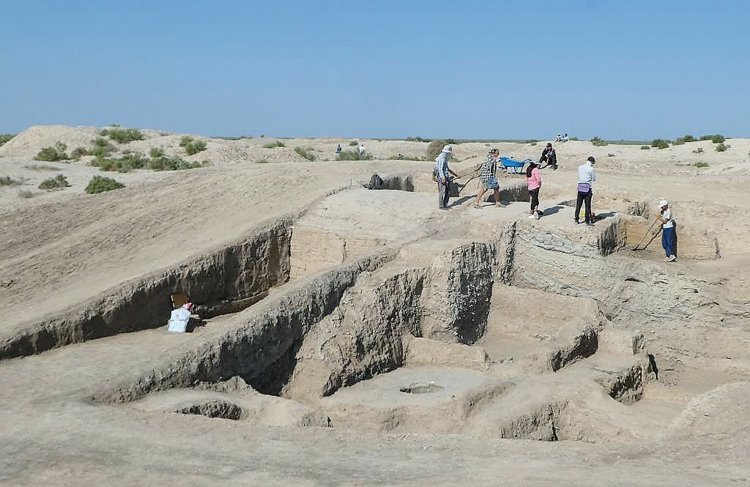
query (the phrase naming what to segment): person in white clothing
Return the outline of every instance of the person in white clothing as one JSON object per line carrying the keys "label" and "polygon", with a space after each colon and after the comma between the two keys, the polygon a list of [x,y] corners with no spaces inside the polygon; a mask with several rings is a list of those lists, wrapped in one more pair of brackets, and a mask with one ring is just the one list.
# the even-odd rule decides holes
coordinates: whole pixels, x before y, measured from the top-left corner
{"label": "person in white clothing", "polygon": [[593,182],[596,181],[596,174],[594,170],[595,158],[591,155],[585,163],[578,167],[577,199],[574,217],[575,224],[580,224],[579,216],[582,204],[585,204],[585,224],[589,226],[594,226],[591,209],[592,189]]}
{"label": "person in white clothing", "polygon": [[663,199],[659,202],[660,210],[660,218],[662,225],[662,245],[666,255],[667,260],[670,262],[676,261],[676,233],[674,221],[671,208],[669,205],[668,201]]}
{"label": "person in white clothing", "polygon": [[193,303],[187,303],[182,306],[172,311],[168,324],[168,331],[176,333],[185,333],[190,319],[193,306]]}
{"label": "person in white clothing", "polygon": [[365,146],[362,144],[361,143],[358,149],[360,157],[362,157],[365,155],[366,151]]}

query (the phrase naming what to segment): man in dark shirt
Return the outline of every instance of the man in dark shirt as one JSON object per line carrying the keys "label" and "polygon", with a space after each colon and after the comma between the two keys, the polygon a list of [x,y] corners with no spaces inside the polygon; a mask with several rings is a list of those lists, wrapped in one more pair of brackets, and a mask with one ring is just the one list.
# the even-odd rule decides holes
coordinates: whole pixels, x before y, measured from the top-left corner
{"label": "man in dark shirt", "polygon": [[[553,170],[557,170],[557,164],[556,153],[553,148],[551,143],[547,143],[547,144],[540,158],[539,163],[540,167],[543,167],[551,166]],[[546,161],[546,166],[541,165]]]}

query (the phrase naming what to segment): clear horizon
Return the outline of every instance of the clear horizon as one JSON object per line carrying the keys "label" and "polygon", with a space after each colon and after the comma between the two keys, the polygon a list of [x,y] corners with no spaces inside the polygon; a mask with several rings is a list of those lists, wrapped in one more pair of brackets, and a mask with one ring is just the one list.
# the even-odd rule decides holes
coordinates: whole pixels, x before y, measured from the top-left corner
{"label": "clear horizon", "polygon": [[719,3],[704,1],[637,1],[607,5],[592,0],[463,2],[459,5],[422,1],[357,4],[341,1],[302,2],[178,1],[109,3],[90,0],[47,1],[30,0],[5,5],[0,23],[0,41],[6,48],[0,59],[0,133],[16,133],[32,125],[51,124],[103,126],[110,124],[213,136],[322,137],[500,139],[549,139],[562,132],[586,141],[595,136],[613,140],[638,140],[718,133],[731,137],[750,137],[750,94],[745,81],[750,75],[749,1],[729,0]]}

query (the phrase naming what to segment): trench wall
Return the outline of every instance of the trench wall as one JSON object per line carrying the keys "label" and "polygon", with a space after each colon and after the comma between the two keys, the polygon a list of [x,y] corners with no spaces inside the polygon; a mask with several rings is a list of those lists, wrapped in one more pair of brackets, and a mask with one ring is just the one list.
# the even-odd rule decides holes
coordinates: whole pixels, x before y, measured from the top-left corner
{"label": "trench wall", "polygon": [[268,224],[247,237],[214,251],[186,261],[174,267],[125,283],[86,302],[71,307],[54,316],[49,316],[37,321],[20,324],[12,335],[0,338],[0,360],[39,353],[56,347],[117,334],[164,326],[171,310],[170,293],[181,292],[188,294],[193,302],[216,314],[229,310],[236,310],[238,303],[248,305],[263,297],[271,287],[288,281],[290,270],[290,251],[291,229],[294,218],[290,216]]}

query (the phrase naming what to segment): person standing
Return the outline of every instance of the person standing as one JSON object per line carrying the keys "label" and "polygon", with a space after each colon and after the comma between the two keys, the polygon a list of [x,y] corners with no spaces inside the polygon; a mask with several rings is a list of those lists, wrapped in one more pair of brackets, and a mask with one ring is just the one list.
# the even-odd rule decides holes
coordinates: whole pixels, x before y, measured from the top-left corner
{"label": "person standing", "polygon": [[481,187],[478,193],[474,204],[474,208],[481,209],[480,205],[481,199],[487,190],[492,189],[494,193],[495,206],[500,207],[499,184],[496,178],[497,162],[499,151],[498,149],[492,149],[488,154],[480,170],[480,175]]}
{"label": "person standing", "polygon": [[445,145],[440,153],[435,160],[435,171],[439,192],[439,209],[448,210],[448,203],[450,195],[450,184],[451,180],[450,176],[452,175],[457,178],[460,176],[450,169],[448,165],[449,160],[452,154],[452,149],[451,145]]}
{"label": "person standing", "polygon": [[574,217],[575,224],[580,224],[579,217],[582,203],[585,203],[585,223],[589,226],[594,226],[591,210],[592,188],[593,181],[596,181],[596,174],[594,170],[595,158],[591,155],[585,163],[578,167],[577,199]]}
{"label": "person standing", "polygon": [[547,166],[551,166],[555,171],[557,168],[557,164],[556,153],[551,143],[547,143],[547,144],[540,158],[538,165],[541,167],[542,163],[546,162]]}
{"label": "person standing", "polygon": [[676,261],[676,232],[672,212],[667,200],[662,199],[659,204],[660,208],[660,219],[662,223],[662,245],[666,255],[667,261],[672,262]]}
{"label": "person standing", "polygon": [[336,150],[336,154],[340,154],[342,152],[342,148],[340,144],[337,144]]}
{"label": "person standing", "polygon": [[539,205],[539,192],[542,184],[541,175],[537,163],[531,162],[526,170],[527,183],[530,199],[530,217],[539,220],[541,213],[538,209]]}
{"label": "person standing", "polygon": [[358,150],[360,158],[362,158],[365,156],[366,152],[365,146],[362,144],[360,144]]}

